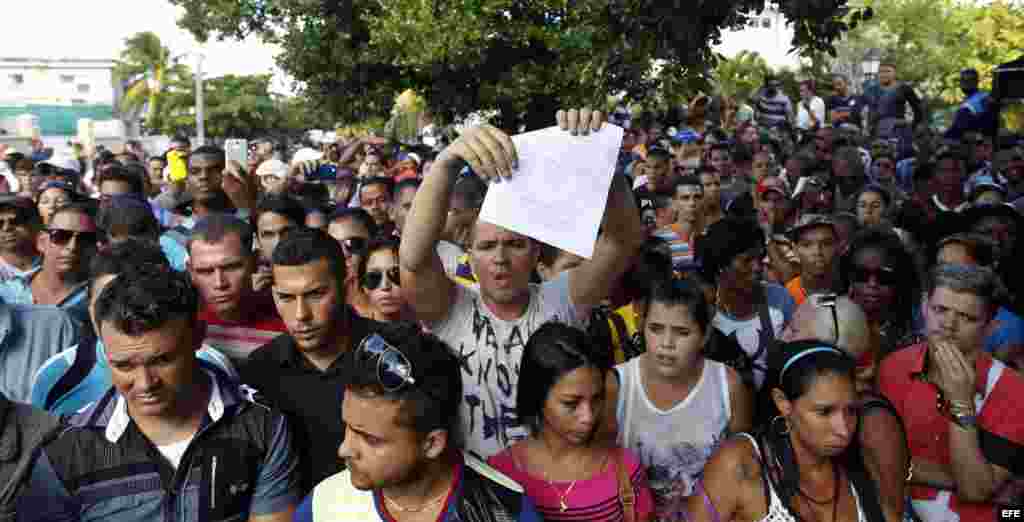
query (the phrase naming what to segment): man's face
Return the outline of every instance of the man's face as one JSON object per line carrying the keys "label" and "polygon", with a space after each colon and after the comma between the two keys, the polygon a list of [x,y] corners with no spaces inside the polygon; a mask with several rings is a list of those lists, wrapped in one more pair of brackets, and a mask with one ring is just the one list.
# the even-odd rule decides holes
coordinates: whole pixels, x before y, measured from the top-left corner
{"label": "man's face", "polygon": [[889,86],[895,81],[896,77],[896,69],[891,65],[883,65],[879,67],[878,76],[879,83],[883,86]]}
{"label": "man's face", "polygon": [[674,203],[677,213],[677,219],[682,222],[694,222],[699,218],[703,203],[703,188],[699,185],[680,185],[676,187],[674,199]]}
{"label": "man's face", "polygon": [[539,250],[529,238],[495,225],[481,221],[476,224],[473,242],[470,248],[470,258],[473,269],[478,278],[481,291],[485,297],[498,304],[512,304],[527,292],[531,273],[537,262]]}
{"label": "man's face", "polygon": [[53,216],[46,230],[38,235],[37,248],[43,256],[44,269],[65,277],[76,279],[85,277],[92,258],[96,251],[98,238],[96,225],[92,218],[84,213],[65,211]]}
{"label": "man's face", "polygon": [[260,176],[259,180],[261,187],[266,194],[281,194],[285,192],[287,188],[287,177],[277,175],[268,173]]}
{"label": "man's face", "polygon": [[973,353],[981,348],[992,313],[983,299],[972,293],[955,291],[945,287],[938,287],[923,302],[927,338],[930,344],[934,344],[943,341],[952,341],[965,354]]}
{"label": "man's face", "polygon": [[221,317],[236,319],[242,307],[242,301],[252,294],[252,276],[255,266],[252,253],[243,251],[242,243],[237,234],[226,234],[219,242],[209,242],[198,239],[191,242],[188,265],[191,277],[206,305]]}
{"label": "man's face", "polygon": [[194,378],[196,369],[195,351],[201,347],[202,336],[197,334],[195,324],[183,318],[173,319],[156,329],[136,336],[131,336],[121,332],[112,322],[103,322],[99,329],[105,347],[113,385],[126,401],[129,413],[132,417],[165,418],[178,413],[184,398],[195,388]]}
{"label": "man's face", "polygon": [[937,186],[937,190],[945,194],[962,194],[962,188],[964,180],[963,165],[959,160],[952,158],[943,158],[937,163],[934,181]]}
{"label": "man's face", "polygon": [[392,218],[399,233],[401,233],[404,228],[406,217],[411,209],[412,203],[416,193],[416,188],[412,187],[407,187],[400,191],[398,195],[398,200],[391,210]]}
{"label": "man's face", "polygon": [[274,265],[272,269],[273,273],[273,295],[278,313],[301,352],[318,353],[330,347],[335,342],[337,326],[339,322],[339,313],[345,302],[343,290],[340,286],[326,259],[319,259],[305,265],[293,266]]}
{"label": "man's face", "polygon": [[846,83],[843,78],[839,77],[834,77],[832,83],[833,89],[838,96],[845,96],[847,92],[847,87]]}
{"label": "man's face", "polygon": [[0,252],[23,252],[28,250],[28,246],[31,245],[35,238],[36,229],[24,216],[20,216],[18,210],[8,208],[0,210]]}
{"label": "man's face", "polygon": [[132,195],[132,184],[124,180],[108,179],[101,183],[99,188],[101,200],[108,200],[116,196]]}
{"label": "man's face", "polygon": [[711,151],[710,165],[717,170],[721,175],[727,177],[732,175],[733,166],[731,157],[728,151],[720,149]]}
{"label": "man's face", "polygon": [[703,189],[705,206],[716,204],[720,203],[721,189],[721,175],[716,172],[706,172],[700,174],[700,179]]}
{"label": "man's face", "polygon": [[801,271],[811,276],[821,276],[831,273],[837,250],[836,247],[837,243],[834,229],[830,226],[817,226],[801,232],[796,243],[796,252],[800,260]]}
{"label": "man's face", "polygon": [[254,146],[254,154],[262,161],[270,160],[273,156],[273,144],[269,142],[264,141],[262,142],[257,142]]}
{"label": "man's face", "polygon": [[766,176],[771,173],[773,164],[771,157],[768,154],[760,153],[754,156],[752,164],[752,169],[751,173],[753,178],[753,182],[757,183]]}
{"label": "man's face", "polygon": [[873,191],[865,191],[858,198],[856,209],[858,219],[863,226],[872,226],[881,224],[884,216],[885,208],[885,202],[881,195]]}
{"label": "man's face", "polygon": [[328,227],[328,234],[341,244],[346,260],[346,270],[347,278],[352,279],[356,278],[360,261],[365,254],[365,250],[369,239],[369,231],[360,222],[353,219],[341,219],[330,223]]}
{"label": "man's face", "polygon": [[936,256],[936,261],[938,265],[947,264],[951,264],[973,266],[977,264],[976,259],[972,258],[968,249],[965,245],[955,242],[951,242],[942,246],[939,250]]}
{"label": "man's face", "polygon": [[670,157],[654,156],[647,160],[648,165],[647,172],[649,179],[649,183],[651,183],[657,188],[662,188],[662,185],[667,181],[671,168]]}
{"label": "man's face", "polygon": [[162,158],[153,158],[148,163],[148,172],[150,183],[154,188],[158,188],[162,187],[164,183],[163,176],[163,172],[166,165]]}
{"label": "man's face", "polygon": [[262,259],[268,261],[272,258],[272,254],[274,249],[286,233],[298,227],[298,225],[282,215],[274,212],[262,212],[257,222],[257,239]]}
{"label": "man's face", "polygon": [[373,218],[377,225],[382,226],[386,225],[389,221],[389,215],[391,207],[391,196],[385,186],[379,183],[375,183],[363,187],[360,192],[360,201],[361,205]]}
{"label": "man's face", "polygon": [[409,426],[409,419],[402,419],[408,415],[401,402],[377,396],[345,390],[341,408],[343,424],[346,430],[338,454],[348,470],[352,486],[363,491],[373,490],[404,483],[416,477],[423,467],[423,437]]}
{"label": "man's face", "polygon": [[217,199],[223,193],[222,188],[223,173],[225,166],[223,161],[213,155],[200,155],[190,158],[190,171],[187,180],[187,187],[197,202],[203,203]]}

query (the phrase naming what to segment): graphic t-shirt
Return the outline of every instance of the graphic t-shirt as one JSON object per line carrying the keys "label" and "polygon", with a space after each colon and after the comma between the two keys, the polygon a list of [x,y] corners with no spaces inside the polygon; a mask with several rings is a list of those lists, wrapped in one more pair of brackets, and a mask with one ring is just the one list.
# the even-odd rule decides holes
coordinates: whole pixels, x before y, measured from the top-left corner
{"label": "graphic t-shirt", "polygon": [[530,285],[530,302],[524,314],[516,320],[506,321],[495,317],[484,303],[478,288],[456,285],[456,298],[446,319],[428,324],[431,331],[447,344],[458,358],[462,369],[463,399],[460,408],[460,428],[465,450],[486,458],[496,454],[512,443],[526,437],[527,431],[517,418],[515,411],[520,361],[527,340],[538,327],[548,321],[558,321],[581,328],[590,310],[577,310],[570,300],[568,272],[542,285]]}
{"label": "graphic t-shirt", "polygon": [[754,382],[759,390],[765,378],[767,355],[771,344],[782,332],[784,327],[789,321],[795,308],[795,301],[786,289],[772,282],[763,284],[767,308],[767,318],[771,326],[771,331],[766,331],[762,326],[762,314],[760,310],[754,316],[744,320],[738,320],[720,309],[715,315],[712,324],[724,334],[735,339],[746,353],[753,358],[754,366]]}

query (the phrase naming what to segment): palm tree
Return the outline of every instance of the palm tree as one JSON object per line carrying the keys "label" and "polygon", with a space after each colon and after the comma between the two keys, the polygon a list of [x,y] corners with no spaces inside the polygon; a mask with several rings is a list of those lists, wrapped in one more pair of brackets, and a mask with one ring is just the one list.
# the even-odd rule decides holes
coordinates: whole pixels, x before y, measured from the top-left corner
{"label": "palm tree", "polygon": [[718,64],[714,72],[714,77],[718,84],[718,89],[721,94],[731,97],[739,101],[743,101],[751,96],[762,84],[764,78],[771,70],[764,58],[756,52],[746,51],[741,51],[733,57],[722,59]]}
{"label": "palm tree", "polygon": [[171,57],[169,49],[162,44],[158,36],[151,32],[139,32],[125,39],[125,46],[115,69],[115,74],[119,81],[127,83],[120,107],[123,113],[131,115],[134,121],[143,110],[147,110],[145,125],[149,129],[156,129],[160,127],[164,111],[161,102],[171,84],[191,75],[187,67]]}

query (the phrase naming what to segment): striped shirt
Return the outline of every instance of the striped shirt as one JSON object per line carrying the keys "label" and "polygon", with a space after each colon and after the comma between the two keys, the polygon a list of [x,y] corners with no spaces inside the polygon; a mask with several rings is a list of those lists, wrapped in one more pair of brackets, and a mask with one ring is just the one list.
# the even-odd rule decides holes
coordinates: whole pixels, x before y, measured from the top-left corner
{"label": "striped shirt", "polygon": [[266,295],[258,295],[250,298],[242,314],[244,321],[236,322],[223,320],[212,310],[204,306],[199,318],[207,324],[205,343],[226,355],[237,364],[244,362],[253,351],[269,342],[282,333],[287,333],[287,328],[278,315],[272,299]]}
{"label": "striped shirt", "polygon": [[656,231],[653,236],[666,242],[669,246],[672,258],[673,270],[680,272],[686,272],[695,270],[700,267],[695,258],[694,251],[690,242],[690,235],[685,233],[679,224],[673,224]]}

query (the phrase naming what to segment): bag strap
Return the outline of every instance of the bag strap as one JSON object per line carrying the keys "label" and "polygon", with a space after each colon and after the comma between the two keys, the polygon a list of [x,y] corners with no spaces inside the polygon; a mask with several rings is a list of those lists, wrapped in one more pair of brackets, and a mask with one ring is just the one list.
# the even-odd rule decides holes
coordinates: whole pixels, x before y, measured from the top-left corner
{"label": "bag strap", "polygon": [[623,510],[624,518],[624,522],[635,522],[635,493],[628,472],[628,470],[622,457],[623,453],[620,452],[619,455],[614,457],[615,461],[618,484],[618,497]]}

